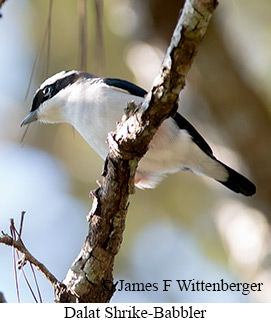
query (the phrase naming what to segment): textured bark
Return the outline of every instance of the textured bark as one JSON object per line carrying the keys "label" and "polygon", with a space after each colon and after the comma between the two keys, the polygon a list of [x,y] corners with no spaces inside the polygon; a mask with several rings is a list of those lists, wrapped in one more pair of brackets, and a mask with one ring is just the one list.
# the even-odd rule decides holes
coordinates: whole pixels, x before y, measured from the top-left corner
{"label": "textured bark", "polygon": [[[180,18],[176,27],[159,75],[155,81],[153,87],[141,107],[136,108],[132,106],[125,121],[119,124],[117,131],[109,134],[108,140],[110,151],[104,167],[104,179],[102,185],[93,194],[93,205],[89,217],[89,232],[81,251],[77,258],[73,263],[63,283],[66,287],[56,291],[56,302],[109,302],[115,290],[113,279],[113,271],[114,259],[119,250],[122,241],[129,196],[134,190],[134,175],[139,161],[147,151],[148,145],[163,120],[176,112],[179,93],[185,84],[185,77],[199,48],[202,39],[206,31],[211,16],[217,4],[217,1],[203,0],[192,0],[186,2]],[[131,111],[135,110],[129,118]]]}
{"label": "textured bark", "polygon": [[[263,211],[270,224],[271,222],[271,187],[270,183],[271,179],[271,169],[270,165],[271,155],[271,150],[266,148],[270,146],[271,138],[271,119],[265,99],[261,97],[261,93],[256,93],[242,75],[242,68],[236,64],[235,57],[230,53],[229,48],[232,44],[224,39],[219,20],[213,19],[208,28],[208,32],[200,49],[200,52],[196,59],[194,66],[189,74],[189,80],[191,84],[204,98],[207,102],[212,114],[213,122],[227,140],[227,145],[235,150],[243,160],[249,173],[248,176],[257,186],[257,194],[251,199],[247,199],[246,203]],[[159,39],[160,43],[168,42],[172,28],[172,17],[177,16],[180,0],[171,0],[170,5],[165,8],[164,4],[164,0],[148,0],[149,5],[148,20],[143,24],[143,28],[147,28],[149,19],[153,22],[153,27],[149,33],[144,33],[144,40],[148,42]],[[141,0],[145,6],[146,1]]]}
{"label": "textured bark", "polygon": [[128,206],[128,198],[134,191],[134,177],[139,160],[143,157],[147,150],[150,142],[161,123],[168,117],[177,111],[179,93],[185,84],[185,78],[199,47],[208,25],[213,12],[217,5],[217,0],[187,0],[174,32],[159,74],[155,81],[152,89],[146,97],[142,105],[137,108],[132,102],[128,107],[126,117],[118,126],[116,131],[108,135],[109,153],[104,166],[103,183],[98,189],[92,192],[93,200],[92,208],[88,216],[89,230],[81,251],[71,266],[62,284],[39,262],[28,252],[21,240],[21,228],[17,239],[4,234],[0,237],[0,242],[13,246],[24,255],[24,260],[33,264],[44,274],[55,288],[55,302],[109,302],[115,291],[113,276],[114,259],[120,248],[122,240]]}
{"label": "textured bark", "polygon": [[[49,270],[41,263],[27,250],[22,241],[20,237],[17,240],[6,234],[2,233],[0,237],[0,243],[13,247],[22,254],[23,254],[23,256],[18,263],[18,267],[23,266],[27,262],[29,262],[37,268],[46,278],[51,284],[55,290],[59,288],[61,284]],[[13,221],[13,219],[10,220]]]}

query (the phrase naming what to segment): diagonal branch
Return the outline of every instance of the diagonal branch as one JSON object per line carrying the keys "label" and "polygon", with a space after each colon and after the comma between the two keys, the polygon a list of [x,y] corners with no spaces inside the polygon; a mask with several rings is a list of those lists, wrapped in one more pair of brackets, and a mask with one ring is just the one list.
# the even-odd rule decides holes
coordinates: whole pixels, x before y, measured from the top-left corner
{"label": "diagonal branch", "polygon": [[191,66],[207,28],[210,19],[218,3],[214,0],[186,0],[183,10],[173,34],[171,42],[161,67],[160,73],[154,82],[153,87],[144,100],[142,106],[136,107],[132,103],[128,106],[126,117],[117,127],[117,131],[110,133],[108,137],[109,153],[104,166],[103,177],[103,183],[96,191],[92,192],[93,199],[92,208],[88,217],[89,231],[81,251],[71,266],[63,283],[59,283],[57,279],[48,271],[46,267],[31,255],[22,243],[21,239],[15,240],[4,234],[0,237],[0,242],[14,247],[24,254],[25,258],[43,273],[55,289],[56,302],[109,302],[115,291],[115,285],[113,281],[113,272],[114,260],[120,248],[122,240],[128,206],[128,198],[134,191],[134,177],[138,163],[147,151],[150,142],[161,123],[177,111],[179,93],[185,84],[185,78]]}
{"label": "diagonal branch", "polygon": [[185,83],[185,78],[189,69],[198,50],[212,14],[218,4],[216,0],[187,0],[173,34],[172,39],[158,76],[155,81],[152,89],[148,94],[141,107],[129,108],[134,111],[129,118],[130,111],[123,122],[118,125],[117,131],[110,134],[108,138],[109,146],[109,154],[105,163],[103,184],[93,194],[93,205],[88,217],[89,225],[89,231],[80,253],[71,266],[63,283],[67,286],[56,292],[56,302],[75,302],[74,295],[77,295],[76,302],[109,302],[116,288],[113,282],[113,271],[114,259],[121,245],[128,205],[129,194],[134,193],[134,177],[139,160],[143,157],[147,150],[150,142],[161,123],[168,117],[176,112],[179,94]]}
{"label": "diagonal branch", "polygon": [[55,290],[61,284],[49,270],[32,255],[26,248],[23,243],[21,239],[16,240],[7,234],[2,233],[0,237],[0,243],[13,247],[21,253],[23,254],[23,260],[20,262],[24,262],[28,261],[32,264],[44,275],[54,288]]}

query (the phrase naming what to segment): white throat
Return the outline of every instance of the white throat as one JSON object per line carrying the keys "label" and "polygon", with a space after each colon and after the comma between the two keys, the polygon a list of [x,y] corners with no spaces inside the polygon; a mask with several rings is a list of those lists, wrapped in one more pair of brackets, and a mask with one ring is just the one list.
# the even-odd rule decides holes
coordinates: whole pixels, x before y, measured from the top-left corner
{"label": "white throat", "polygon": [[[143,101],[142,97],[132,96],[123,91],[117,91],[116,88],[112,89],[107,85],[102,83],[92,84],[90,87],[86,80],[79,85],[77,84],[73,84],[62,91],[61,91],[57,97],[58,102],[55,102],[55,107],[51,109],[50,114],[52,114],[51,119],[57,122],[65,122],[71,124],[96,152],[104,159],[105,159],[108,153],[108,147],[106,140],[109,132],[116,130],[116,122],[120,121],[126,107],[129,102],[133,101],[137,104]],[[65,104],[63,101],[65,97]]]}

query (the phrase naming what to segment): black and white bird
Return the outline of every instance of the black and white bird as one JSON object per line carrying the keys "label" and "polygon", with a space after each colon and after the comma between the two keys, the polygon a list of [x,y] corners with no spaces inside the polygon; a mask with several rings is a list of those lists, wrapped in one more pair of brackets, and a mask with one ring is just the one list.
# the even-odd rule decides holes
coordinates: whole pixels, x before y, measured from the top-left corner
{"label": "black and white bird", "polygon": [[[44,81],[35,94],[30,114],[22,121],[21,126],[25,125],[37,120],[42,123],[68,123],[72,125],[94,150],[105,160],[108,153],[108,147],[106,140],[109,132],[115,130],[116,124],[121,118],[128,103],[132,101],[139,105],[143,100],[147,92],[143,89],[127,81],[111,78],[100,78],[88,73],[77,71],[62,71]],[[168,118],[163,122],[154,136],[144,157],[140,160],[135,178],[135,185],[140,188],[154,188],[163,178],[168,173],[174,173],[180,170],[187,170],[210,177],[237,193],[241,193],[246,196],[252,196],[256,191],[255,185],[243,176],[215,158],[209,145],[191,124],[177,112],[173,117]]]}

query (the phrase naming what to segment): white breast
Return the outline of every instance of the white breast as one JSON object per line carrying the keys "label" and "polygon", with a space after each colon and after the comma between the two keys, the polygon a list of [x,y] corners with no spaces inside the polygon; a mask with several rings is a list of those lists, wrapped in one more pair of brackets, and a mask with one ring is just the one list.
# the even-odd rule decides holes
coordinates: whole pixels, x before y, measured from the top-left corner
{"label": "white breast", "polygon": [[69,101],[68,105],[66,107],[69,111],[69,118],[68,123],[72,124],[81,135],[98,154],[104,159],[105,159],[108,153],[108,144],[105,142],[109,132],[116,130],[117,121],[118,123],[123,115],[128,102],[134,101],[137,105],[144,100],[142,98],[128,94],[123,91],[117,91],[116,89],[112,89],[105,84],[92,84],[90,87],[83,84],[81,88],[77,87],[70,92]]}
{"label": "white breast", "polygon": [[[120,121],[128,102],[134,101],[137,105],[142,102],[144,98],[130,95],[123,91],[119,91],[108,86],[102,83],[89,85],[83,82],[81,87],[71,85],[65,107],[64,117],[62,121],[72,124],[81,135],[100,156],[105,159],[108,153],[108,145],[106,141],[108,133],[116,129],[116,124]],[[175,121],[171,117],[162,123],[150,144],[149,150],[139,163],[135,179],[137,187],[144,188],[148,188],[155,187],[166,173],[172,173],[182,169],[189,169],[210,176],[214,173],[217,174],[217,178],[226,178],[225,169],[213,159],[206,154],[195,144],[186,130],[179,129]],[[62,95],[67,96],[67,92]]]}

